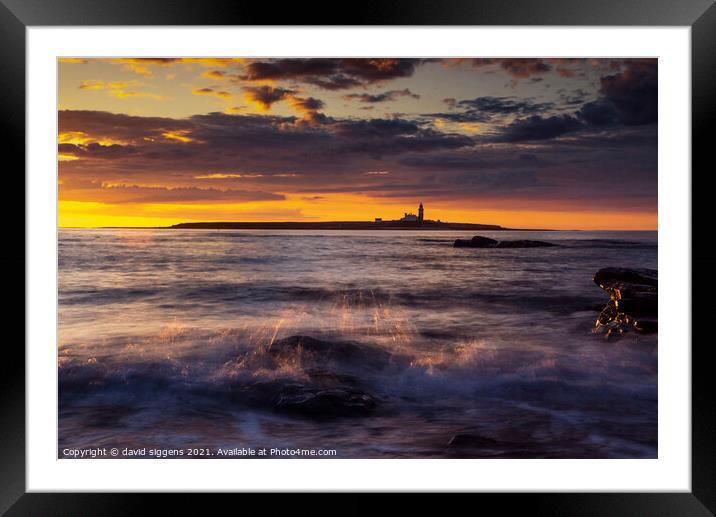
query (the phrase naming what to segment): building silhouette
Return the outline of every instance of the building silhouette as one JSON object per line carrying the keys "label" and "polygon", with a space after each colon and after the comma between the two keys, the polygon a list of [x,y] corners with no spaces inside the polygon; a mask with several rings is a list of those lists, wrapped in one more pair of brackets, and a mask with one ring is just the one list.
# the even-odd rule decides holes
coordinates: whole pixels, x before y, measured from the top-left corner
{"label": "building silhouette", "polygon": [[[400,219],[389,221],[385,221],[380,217],[376,217],[374,221],[376,224],[387,223],[407,223],[405,222],[414,223],[418,223],[418,225],[422,225],[425,220],[424,215],[424,207],[422,202],[420,202],[417,216],[413,213],[404,212],[404,216]],[[427,220],[428,223],[435,223],[435,221],[431,221]],[[441,221],[437,221],[438,223]]]}
{"label": "building silhouette", "polygon": [[424,219],[424,207],[421,201],[418,211],[418,215],[411,213],[405,212],[404,217],[399,220],[401,222],[415,222],[422,223]]}

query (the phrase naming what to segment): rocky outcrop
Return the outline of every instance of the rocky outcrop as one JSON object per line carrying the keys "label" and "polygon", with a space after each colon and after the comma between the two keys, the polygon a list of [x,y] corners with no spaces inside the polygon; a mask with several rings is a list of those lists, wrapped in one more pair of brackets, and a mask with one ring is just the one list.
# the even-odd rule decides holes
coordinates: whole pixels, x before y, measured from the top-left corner
{"label": "rocky outcrop", "polygon": [[479,435],[467,433],[460,433],[452,436],[447,445],[449,448],[489,448],[496,447],[498,444],[497,440]]}
{"label": "rocky outcrop", "polygon": [[267,351],[270,355],[278,357],[293,357],[299,352],[305,362],[309,362],[315,367],[324,367],[332,362],[373,369],[381,369],[387,367],[391,360],[391,353],[384,349],[376,346],[354,343],[347,341],[325,341],[308,336],[296,335],[276,341],[269,346]]}
{"label": "rocky outcrop", "polygon": [[254,382],[238,380],[231,384],[229,398],[234,404],[256,409],[268,410],[297,417],[312,419],[327,419],[349,417],[362,417],[371,414],[378,406],[378,400],[362,388],[357,380],[332,376],[325,377],[310,375],[309,379],[297,381],[282,378]]}
{"label": "rocky outcrop", "polygon": [[290,413],[306,417],[323,418],[359,416],[365,416],[371,413],[376,407],[376,400],[370,395],[361,391],[338,388],[331,389],[303,389],[294,393],[283,393],[276,402],[274,406],[275,411]]}
{"label": "rocky outcrop", "polygon": [[463,247],[486,248],[492,248],[496,247],[499,241],[485,237],[479,236],[474,236],[471,240],[461,239],[457,239],[454,243],[454,247]]}
{"label": "rocky outcrop", "polygon": [[452,246],[456,247],[483,248],[524,248],[547,247],[553,247],[558,245],[551,243],[542,241],[530,240],[523,240],[501,241],[481,236],[474,236],[471,240],[463,239],[457,239]]}
{"label": "rocky outcrop", "polygon": [[[368,416],[378,407],[378,399],[365,390],[370,388],[361,379],[363,373],[381,371],[393,363],[393,354],[375,345],[343,341],[329,341],[302,335],[294,335],[269,343],[238,359],[238,363],[252,371],[260,370],[268,372],[267,378],[257,380],[252,376],[236,376],[229,384],[230,400],[236,404],[280,413],[306,419],[325,419]],[[288,365],[287,371],[278,372]]]}
{"label": "rocky outcrop", "polygon": [[605,305],[596,321],[595,332],[604,334],[608,337],[619,335],[631,330],[648,333],[657,331],[658,305],[658,270],[647,269],[605,268],[598,271],[593,278],[594,283],[609,294],[610,298],[609,302]]}

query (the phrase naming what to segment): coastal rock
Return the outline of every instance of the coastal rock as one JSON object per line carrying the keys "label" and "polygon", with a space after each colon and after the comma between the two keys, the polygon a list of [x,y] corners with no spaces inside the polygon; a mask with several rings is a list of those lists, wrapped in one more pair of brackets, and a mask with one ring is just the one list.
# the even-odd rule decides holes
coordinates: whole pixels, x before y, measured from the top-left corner
{"label": "coastal rock", "polygon": [[343,382],[338,378],[315,378],[311,376],[309,381],[293,381],[289,379],[275,379],[253,382],[237,381],[231,385],[229,398],[233,403],[246,407],[273,411],[298,417],[327,419],[331,418],[367,416],[378,406],[376,398],[359,387],[357,382]]}
{"label": "coastal rock", "polygon": [[279,397],[274,406],[275,411],[297,414],[306,417],[323,418],[359,416],[367,416],[376,408],[376,400],[370,395],[361,391],[337,388],[321,390],[304,389],[294,393],[284,393]]}
{"label": "coastal rock", "polygon": [[493,248],[498,245],[499,241],[485,237],[481,236],[474,236],[471,240],[457,239],[454,243],[454,247],[461,247],[484,248]]}
{"label": "coastal rock", "polygon": [[[358,417],[370,414],[377,407],[377,399],[365,390],[362,378],[367,372],[374,373],[391,365],[394,358],[391,353],[375,345],[342,341],[329,341],[302,335],[296,335],[277,340],[259,348],[254,353],[238,358],[239,363],[245,368],[258,369],[269,372],[268,377],[257,380],[253,377],[238,376],[229,384],[230,400],[236,404],[273,411],[303,418],[326,419],[344,417]],[[275,376],[269,374],[287,365],[296,369],[297,375]]]}
{"label": "coastal rock", "polygon": [[594,283],[609,294],[610,300],[601,311],[595,325],[595,332],[604,334],[608,337],[615,335],[620,335],[629,330],[634,330],[646,333],[657,331],[658,305],[658,270],[647,269],[605,268],[598,271],[593,278]]}
{"label": "coastal rock", "polygon": [[594,275],[593,280],[596,284],[603,288],[617,283],[628,284],[651,286],[658,287],[658,274],[657,270],[649,269],[634,269],[610,267],[601,269]]}
{"label": "coastal rock", "polygon": [[474,236],[471,240],[461,239],[457,239],[452,246],[456,247],[483,248],[524,248],[547,247],[553,247],[558,245],[551,243],[542,241],[530,240],[499,241],[497,240],[481,236]]}
{"label": "coastal rock", "polygon": [[325,341],[307,336],[297,335],[275,341],[268,349],[269,354],[279,357],[284,356],[294,356],[299,352],[305,362],[309,362],[318,368],[333,362],[345,364],[355,367],[363,367],[373,369],[380,369],[389,365],[391,358],[391,353],[376,346],[365,344],[360,344],[344,341]]}
{"label": "coastal rock", "polygon": [[496,440],[486,437],[474,434],[457,434],[452,436],[447,445],[450,448],[488,448],[496,446],[498,442]]}

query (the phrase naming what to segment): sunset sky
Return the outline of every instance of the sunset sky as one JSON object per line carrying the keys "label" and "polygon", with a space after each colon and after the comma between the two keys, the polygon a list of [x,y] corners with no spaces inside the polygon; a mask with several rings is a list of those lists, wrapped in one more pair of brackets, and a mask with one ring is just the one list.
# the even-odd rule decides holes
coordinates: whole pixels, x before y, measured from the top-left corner
{"label": "sunset sky", "polygon": [[425,203],[425,218],[529,228],[584,229],[657,229],[657,62],[653,59],[269,59],[194,58],[59,59],[59,226],[162,226],[191,221],[317,221],[395,219]]}

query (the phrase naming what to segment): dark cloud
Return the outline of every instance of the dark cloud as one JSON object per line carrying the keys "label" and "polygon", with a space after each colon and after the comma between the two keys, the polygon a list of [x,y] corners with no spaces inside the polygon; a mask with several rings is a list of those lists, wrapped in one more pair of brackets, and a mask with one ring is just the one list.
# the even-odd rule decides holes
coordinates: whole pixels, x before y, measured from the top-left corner
{"label": "dark cloud", "polygon": [[612,103],[604,99],[600,99],[600,100],[587,103],[583,105],[577,113],[580,119],[586,123],[595,126],[606,126],[616,124],[619,119],[619,115],[616,109]]}
{"label": "dark cloud", "polygon": [[423,127],[415,121],[394,118],[387,119],[351,120],[347,119],[336,121],[330,125],[330,130],[342,140],[342,148],[344,152],[358,153],[375,158],[384,156],[409,152],[427,152],[439,149],[455,149],[472,145],[474,142],[468,137],[461,135],[440,132]]}
{"label": "dark cloud", "polygon": [[245,73],[242,78],[249,81],[268,80],[296,79],[314,76],[330,76],[338,73],[338,60],[332,59],[276,59],[276,60],[252,62],[246,65],[245,69]]}
{"label": "dark cloud", "polygon": [[482,123],[491,121],[492,117],[487,113],[483,113],[476,110],[466,110],[468,111],[456,112],[442,112],[421,114],[424,117],[435,119],[440,119],[458,123]]}
{"label": "dark cloud", "polygon": [[452,109],[461,109],[457,111],[442,113],[434,113],[422,114],[426,117],[437,118],[459,123],[482,123],[491,121],[493,116],[523,115],[544,112],[554,107],[553,103],[537,103],[529,99],[519,99],[512,97],[500,97],[485,96],[477,98],[458,101],[452,98],[442,100]]}
{"label": "dark cloud", "polygon": [[[82,132],[81,137],[59,146],[60,152],[80,159],[60,162],[61,199],[99,199],[109,203],[154,202],[235,202],[280,199],[275,192],[288,192],[309,196],[330,192],[361,192],[371,196],[399,198],[419,195],[447,199],[523,199],[531,202],[561,200],[593,207],[621,204],[624,210],[651,207],[655,198],[656,172],[656,125],[625,125],[612,122],[602,126],[575,114],[553,114],[551,109],[527,99],[503,97],[469,99],[449,114],[462,117],[491,117],[490,134],[471,137],[442,130],[425,123],[425,118],[402,115],[372,119],[331,117],[317,111],[323,108],[321,99],[298,97],[292,90],[281,97],[306,112],[299,116],[204,114],[181,119],[142,117],[87,111],[59,111],[60,132]],[[598,194],[600,186],[619,183],[619,192],[605,200]],[[92,185],[81,187],[75,181],[92,178]],[[390,175],[369,174],[365,171],[390,171]],[[225,179],[204,179],[225,173]],[[599,99],[606,102],[605,93]]]}
{"label": "dark cloud", "polygon": [[372,82],[403,77],[408,77],[413,74],[416,66],[424,62],[426,60],[405,58],[370,58],[368,59],[345,59],[341,60],[341,69],[346,75],[353,76],[368,82]]}
{"label": "dark cloud", "polygon": [[265,85],[260,86],[250,86],[244,87],[246,99],[251,102],[255,102],[265,110],[269,110],[274,103],[284,100],[295,93],[293,90],[281,88],[276,88]]}
{"label": "dark cloud", "polygon": [[325,104],[322,100],[312,97],[304,98],[293,96],[290,100],[292,106],[296,109],[302,112],[310,112],[319,110],[324,108]]}
{"label": "dark cloud", "polygon": [[556,138],[583,128],[583,124],[573,116],[569,115],[559,115],[544,117],[538,115],[534,115],[526,118],[517,119],[503,128],[496,140],[503,142],[515,142],[547,140]]}
{"label": "dark cloud", "polygon": [[500,63],[501,68],[508,72],[512,76],[520,78],[526,78],[536,74],[542,74],[549,71],[553,68],[540,59],[503,59]]}
{"label": "dark cloud", "polygon": [[311,58],[309,59],[275,59],[251,62],[245,66],[244,73],[239,75],[241,79],[251,81],[274,80],[291,80],[309,83],[328,90],[339,90],[412,75],[415,69],[423,60],[416,59],[394,58],[372,58],[368,59],[358,58]]}
{"label": "dark cloud", "polygon": [[478,110],[485,113],[502,114],[524,114],[542,112],[553,107],[553,103],[537,103],[530,100],[522,100],[512,97],[500,97],[484,96],[469,100],[463,100],[458,102],[458,106]]}
{"label": "dark cloud", "polygon": [[363,103],[379,103],[383,102],[394,101],[402,97],[410,97],[416,99],[420,99],[419,95],[415,94],[406,88],[402,90],[392,90],[377,94],[360,93],[356,93],[345,95],[344,98],[350,100],[356,100]]}
{"label": "dark cloud", "polygon": [[397,118],[389,119],[375,119],[360,119],[358,120],[346,119],[338,121],[332,126],[333,131],[340,136],[347,138],[369,139],[405,135],[410,135],[418,133],[420,129],[419,125],[412,121]]}
{"label": "dark cloud", "polygon": [[604,126],[617,124],[626,125],[642,125],[656,123],[658,118],[658,78],[657,61],[653,59],[626,60],[622,72],[605,76],[600,79],[600,91],[601,97],[595,101],[584,104],[577,113],[578,117],[588,124],[596,126]]}
{"label": "dark cloud", "polygon": [[545,59],[525,58],[506,58],[502,59],[496,58],[478,58],[471,60],[474,67],[483,67],[491,65],[495,65],[514,78],[525,79],[538,74],[543,74],[552,70],[552,65],[548,64]]}
{"label": "dark cloud", "polygon": [[653,59],[628,61],[625,70],[618,74],[611,75],[601,78],[601,87],[600,91],[603,95],[605,100],[613,105],[617,112],[619,121],[626,125],[636,125],[657,123],[658,101],[658,84],[657,61]]}
{"label": "dark cloud", "polygon": [[590,95],[590,94],[585,91],[581,89],[576,89],[570,92],[562,91],[558,92],[561,100],[565,106],[572,106],[579,105],[583,104]]}
{"label": "dark cloud", "polygon": [[[469,137],[432,130],[413,120],[399,118],[381,119],[336,119],[314,111],[302,118],[214,113],[194,116],[178,121],[175,128],[181,128],[184,142],[160,136],[172,125],[159,120],[138,124],[134,118],[100,112],[85,112],[82,118],[86,127],[91,127],[106,140],[124,137],[129,130],[120,125],[128,120],[150,138],[133,137],[130,145],[105,148],[99,144],[71,144],[60,149],[62,153],[88,159],[114,159],[126,162],[126,166],[140,170],[157,167],[149,161],[165,160],[169,168],[204,170],[208,168],[220,172],[227,168],[235,171],[237,163],[262,166],[273,163],[280,170],[293,169],[295,164],[310,169],[324,163],[343,164],[349,155],[353,160],[370,159],[407,153],[417,153],[471,146],[474,142]],[[69,126],[63,119],[76,117],[73,112],[60,112],[61,126]],[[300,99],[308,107],[320,107],[318,100]],[[77,161],[64,165],[70,168],[81,166]]]}
{"label": "dark cloud", "polygon": [[339,90],[343,90],[364,85],[364,83],[356,79],[340,74],[332,75],[325,78],[318,76],[305,78],[305,82],[312,84],[322,89],[334,91]]}
{"label": "dark cloud", "polygon": [[158,138],[163,133],[171,131],[179,131],[191,129],[192,125],[188,120],[159,117],[145,117],[99,111],[71,110],[59,110],[58,115],[58,133],[85,133],[91,135],[99,140],[110,138],[131,142],[142,142],[150,138]]}
{"label": "dark cloud", "polygon": [[255,103],[262,109],[266,111],[270,110],[274,103],[287,100],[294,109],[309,116],[316,120],[323,115],[315,113],[320,109],[324,108],[325,104],[322,100],[312,97],[299,97],[294,90],[263,85],[261,86],[248,86],[244,87],[246,101]]}
{"label": "dark cloud", "polygon": [[120,145],[116,144],[108,145],[102,145],[98,143],[90,143],[86,145],[62,144],[58,144],[58,152],[64,155],[68,155],[80,158],[115,159],[129,156],[134,154],[138,151],[133,145]]}

